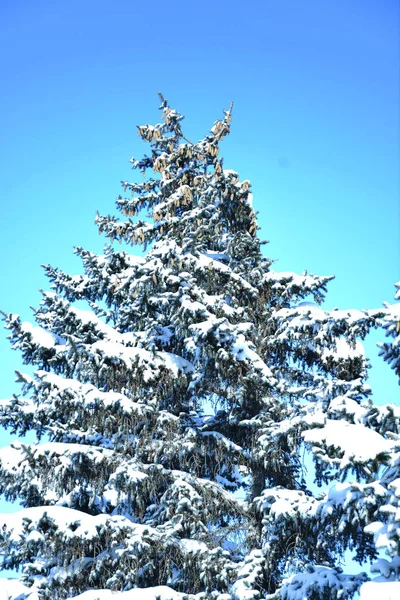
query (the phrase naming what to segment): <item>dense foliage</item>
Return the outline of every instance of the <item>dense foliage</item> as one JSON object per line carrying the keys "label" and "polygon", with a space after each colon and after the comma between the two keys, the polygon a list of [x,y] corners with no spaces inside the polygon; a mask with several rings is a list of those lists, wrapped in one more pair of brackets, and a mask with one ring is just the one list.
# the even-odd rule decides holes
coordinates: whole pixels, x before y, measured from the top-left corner
{"label": "dense foliage", "polygon": [[[131,159],[133,169],[148,176],[123,182],[124,195],[116,199],[123,217],[97,216],[98,229],[111,240],[102,256],[77,247],[85,273],[73,276],[47,265],[52,292],[44,292],[32,326],[15,315],[4,316],[12,344],[36,370],[34,377],[18,373],[23,392],[1,403],[1,423],[20,435],[34,429],[41,444],[16,443],[0,451],[0,491],[9,500],[22,502],[21,511],[5,516],[1,539],[4,568],[19,568],[20,583],[10,582],[10,598],[53,600],[110,598],[108,590],[120,591],[111,598],[139,598],[137,588],[148,588],[146,597],[179,598],[185,595],[223,600],[312,600],[350,598],[367,578],[366,574],[345,575],[340,567],[347,549],[360,564],[374,560],[374,569],[381,577],[380,591],[399,587],[400,561],[400,408],[393,405],[374,406],[367,381],[367,362],[360,342],[372,327],[384,326],[388,335],[382,354],[400,376],[399,304],[376,310],[326,310],[321,307],[330,277],[275,271],[263,253],[249,182],[223,166],[218,147],[230,129],[232,106],[199,143],[192,143],[181,133],[182,116],[161,99],[163,123],[138,127],[140,138],[150,143],[150,153],[139,160]],[[140,257],[115,247],[114,241],[144,249]],[[375,582],[362,586],[366,597]]]}

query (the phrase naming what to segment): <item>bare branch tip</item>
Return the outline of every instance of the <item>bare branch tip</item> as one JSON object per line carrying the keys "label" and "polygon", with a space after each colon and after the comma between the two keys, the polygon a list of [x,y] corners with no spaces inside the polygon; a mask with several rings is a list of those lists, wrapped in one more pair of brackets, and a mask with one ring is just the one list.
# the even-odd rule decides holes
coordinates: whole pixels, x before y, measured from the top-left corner
{"label": "bare branch tip", "polygon": [[165,108],[166,107],[168,103],[166,99],[164,97],[161,92],[158,92],[158,95],[160,99],[161,103],[161,108]]}

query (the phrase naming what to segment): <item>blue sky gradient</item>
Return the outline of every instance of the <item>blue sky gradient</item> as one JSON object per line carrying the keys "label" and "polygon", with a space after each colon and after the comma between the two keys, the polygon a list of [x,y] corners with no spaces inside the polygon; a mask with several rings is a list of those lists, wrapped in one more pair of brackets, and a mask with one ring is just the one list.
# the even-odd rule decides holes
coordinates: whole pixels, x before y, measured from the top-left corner
{"label": "blue sky gradient", "polygon": [[[120,180],[131,178],[129,158],[148,151],[137,136],[135,125],[158,122],[158,90],[185,116],[186,136],[199,140],[234,99],[232,133],[223,144],[224,166],[238,171],[242,179],[251,179],[263,238],[270,240],[265,254],[277,260],[274,269],[336,275],[325,303],[326,308],[374,308],[393,299],[395,281],[400,280],[399,123],[399,4],[394,0],[339,0],[335,2],[274,0],[188,3],[182,0],[143,2],[70,1],[66,3],[20,1],[3,3],[0,9],[0,65],[2,73],[0,167],[2,186],[2,212],[0,309],[31,319],[30,307],[39,305],[39,288],[49,289],[39,264],[50,263],[72,273],[80,272],[80,263],[73,255],[74,244],[100,253],[105,242],[93,224],[95,213],[114,213],[114,199],[120,192]],[[366,349],[372,356],[371,382],[377,403],[399,401],[395,375],[376,356],[375,344],[379,337],[372,335]],[[4,330],[0,335],[0,399],[18,391],[14,381],[14,368],[22,368],[17,353],[11,351]],[[5,445],[10,437],[1,435],[0,444]]]}

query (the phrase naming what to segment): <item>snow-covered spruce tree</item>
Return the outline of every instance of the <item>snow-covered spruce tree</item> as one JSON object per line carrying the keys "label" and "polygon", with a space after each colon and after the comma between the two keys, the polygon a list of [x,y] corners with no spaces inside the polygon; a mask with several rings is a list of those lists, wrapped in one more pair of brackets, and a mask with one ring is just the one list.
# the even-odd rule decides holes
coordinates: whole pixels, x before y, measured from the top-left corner
{"label": "snow-covered spruce tree", "polygon": [[[14,315],[4,316],[12,344],[36,370],[34,378],[18,373],[23,392],[1,404],[1,422],[19,435],[34,429],[41,444],[16,443],[0,452],[0,490],[9,500],[20,500],[23,509],[5,517],[1,536],[3,567],[20,569],[20,583],[9,587],[11,599],[139,599],[143,587],[148,597],[235,600],[328,600],[350,598],[367,576],[343,574],[340,565],[348,548],[360,563],[376,559],[385,539],[390,561],[380,558],[376,567],[389,582],[378,585],[399,585],[399,545],[399,409],[393,405],[374,407],[366,381],[367,365],[360,342],[372,327],[388,317],[391,308],[372,311],[326,311],[320,307],[330,277],[275,272],[262,254],[249,181],[240,181],[236,172],[224,169],[218,154],[221,140],[230,132],[231,108],[200,143],[191,143],[181,132],[181,116],[162,99],[163,124],[139,127],[139,135],[150,144],[151,152],[140,160],[131,160],[133,169],[152,176],[122,183],[129,197],[118,197],[117,206],[125,218],[97,216],[98,229],[111,240],[148,249],[143,258],[108,245],[101,256],[77,247],[85,274],[72,276],[47,265],[52,291],[44,293],[33,326]],[[305,462],[313,455],[318,490],[306,476]]]}

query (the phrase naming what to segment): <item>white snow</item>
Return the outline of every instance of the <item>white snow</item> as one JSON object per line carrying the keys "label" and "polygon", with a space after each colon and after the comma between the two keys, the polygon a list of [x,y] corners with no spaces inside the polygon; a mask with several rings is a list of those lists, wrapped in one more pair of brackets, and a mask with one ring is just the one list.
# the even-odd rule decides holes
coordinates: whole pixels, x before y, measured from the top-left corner
{"label": "white snow", "polygon": [[0,449],[0,460],[1,468],[10,473],[22,472],[26,466],[25,462],[29,463],[32,458],[39,461],[42,457],[47,456],[52,458],[56,457],[60,458],[63,457],[69,459],[74,455],[79,454],[84,454],[95,463],[99,463],[105,459],[111,460],[114,455],[113,451],[102,448],[98,448],[82,444],[77,444],[54,442],[49,442],[38,445],[34,444],[25,444],[17,441],[9,446]]}
{"label": "white snow", "polygon": [[379,521],[374,521],[376,522],[371,523],[364,528],[364,531],[371,534],[374,534],[376,538],[375,540],[375,544],[377,548],[383,548],[387,547],[390,542],[386,532],[382,533],[380,532],[385,530],[385,526]]}
{"label": "white snow", "polygon": [[300,288],[308,288],[313,289],[318,281],[325,279],[323,278],[305,274],[300,275],[296,273],[292,272],[277,272],[271,269],[264,276],[265,280],[275,282],[272,287],[275,288],[280,288],[282,284],[285,284],[285,288],[288,282],[293,286]]}
{"label": "white snow", "polygon": [[115,592],[108,590],[89,590],[78,596],[74,596],[71,600],[183,600],[185,594],[177,592],[167,586],[155,586],[157,587],[141,588],[137,588],[123,592]]}
{"label": "white snow", "polygon": [[[32,532],[45,514],[56,523],[57,528],[65,532],[68,538],[70,536],[84,537],[88,539],[97,535],[96,524],[106,524],[107,518],[104,514],[96,517],[92,517],[77,510],[64,507],[52,506],[50,507],[38,507],[28,508],[12,514],[6,514],[0,515],[0,525],[10,531],[9,536],[9,540],[16,541],[23,537],[25,520],[31,521]],[[73,533],[70,528],[70,526],[78,523],[82,524]]]}
{"label": "white snow", "polygon": [[1,579],[0,594],[0,600],[19,600],[23,599],[32,600],[37,600],[38,598],[36,593],[32,592],[31,588],[29,588],[20,582],[19,579],[9,578],[11,579]]}
{"label": "white snow", "polygon": [[400,600],[400,582],[398,581],[395,582],[391,581],[371,581],[363,584],[360,589],[360,600]]}
{"label": "white snow", "polygon": [[273,378],[272,373],[268,366],[264,362],[260,357],[250,346],[247,342],[243,334],[238,334],[236,340],[232,346],[232,351],[236,358],[241,361],[247,360],[253,365],[256,370],[260,370],[266,378]]}
{"label": "white snow", "polygon": [[[358,402],[347,396],[337,396],[331,401],[330,408],[331,411],[338,414],[343,412],[350,416],[353,416],[354,421],[358,421],[361,423],[368,407],[363,406]],[[321,410],[322,419],[324,419],[322,411]]]}
{"label": "white snow", "polygon": [[143,376],[146,382],[154,379],[157,375],[156,369],[163,366],[171,371],[174,376],[177,376],[180,371],[187,373],[193,371],[193,365],[188,361],[174,354],[162,351],[153,353],[142,348],[134,347],[128,347],[121,343],[101,340],[94,343],[91,347],[94,352],[97,352],[105,357],[118,360],[124,362],[127,367],[131,368],[133,363],[137,361],[139,366],[144,367],[144,372]]}
{"label": "white snow", "polygon": [[360,424],[351,424],[343,420],[338,421],[326,419],[324,427],[306,431],[302,433],[305,442],[328,447],[332,446],[340,449],[344,454],[340,466],[345,467],[351,461],[364,463],[376,458],[379,454],[389,452],[392,448],[393,443],[386,439],[375,431],[367,428]]}
{"label": "white snow", "polygon": [[[74,394],[79,395],[79,401],[84,405],[93,405],[97,402],[101,402],[106,406],[113,405],[117,403],[127,412],[133,410],[140,413],[144,410],[144,406],[131,400],[123,394],[116,392],[103,392],[91,384],[84,384],[74,379],[70,379],[45,371],[36,371],[36,375],[43,381],[50,384],[54,390],[53,394],[71,390]],[[31,403],[28,399],[26,402]],[[31,405],[31,404],[28,405],[28,409]],[[31,412],[34,409],[30,408]]]}
{"label": "white snow", "polygon": [[229,256],[225,253],[221,253],[210,250],[206,250],[208,251],[205,254],[205,256],[213,260],[218,261],[224,260],[229,261]]}
{"label": "white snow", "polygon": [[201,268],[207,267],[208,268],[214,268],[218,271],[229,275],[230,279],[234,281],[239,282],[242,287],[247,290],[257,292],[245,279],[236,273],[233,272],[230,267],[221,262],[208,257],[206,254],[200,254],[198,259],[193,256],[193,260],[198,263]]}
{"label": "white snow", "polygon": [[330,512],[330,506],[339,507],[346,509],[356,496],[360,497],[369,490],[373,493],[374,496],[380,497],[384,497],[386,492],[385,488],[377,481],[368,484],[364,484],[356,482],[335,482],[329,490],[326,502],[322,503],[321,505],[324,511]]}
{"label": "white snow", "polygon": [[341,358],[345,359],[354,358],[359,356],[364,357],[365,355],[365,351],[363,345],[358,339],[354,345],[350,343],[344,338],[338,338],[336,342],[335,348],[325,349],[322,355],[323,359],[331,356],[335,359],[339,359]]}
{"label": "white snow", "polygon": [[37,529],[39,521],[46,515],[52,520],[59,531],[67,539],[79,538],[89,540],[95,538],[98,534],[98,527],[112,528],[117,529],[127,528],[132,530],[132,540],[135,535],[140,534],[145,530],[155,532],[151,527],[132,523],[132,522],[122,515],[116,515],[112,516],[104,514],[93,516],[86,514],[81,511],[70,508],[58,506],[48,506],[44,507],[37,507],[27,508],[12,514],[0,514],[0,527],[5,527],[9,532],[9,537],[10,541],[19,541],[24,535],[25,526],[30,522],[28,526],[31,532]]}
{"label": "white snow", "polygon": [[294,308],[304,307],[309,306],[314,307],[318,307],[318,305],[314,302],[307,301],[303,301],[294,306]]}
{"label": "white snow", "polygon": [[93,312],[88,310],[80,309],[74,306],[70,306],[69,311],[73,313],[85,326],[89,324],[93,325],[110,340],[118,340],[121,334],[118,333],[115,329],[108,325],[103,321]]}
{"label": "white snow", "polygon": [[38,326],[34,326],[29,322],[22,322],[21,325],[21,331],[31,334],[32,342],[37,345],[46,348],[52,348],[56,345],[65,344],[65,340],[63,340],[59,337]]}
{"label": "white snow", "polygon": [[[394,575],[392,574],[400,572],[400,556],[396,555],[391,561],[383,558],[378,558],[371,566],[371,573],[378,573],[389,582],[397,578],[392,576]],[[379,577],[378,577],[373,580],[376,581],[385,581]]]}
{"label": "white snow", "polygon": [[233,177],[234,179],[238,179],[239,177],[238,173],[235,171],[231,169],[223,169],[223,173],[225,177]]}
{"label": "white snow", "polygon": [[186,539],[184,538],[179,541],[179,543],[183,550],[188,553],[192,553],[195,554],[205,552],[209,551],[208,550],[207,546],[204,542],[196,541],[198,540]]}
{"label": "white snow", "polygon": [[[329,590],[329,597],[346,598],[352,597],[353,593],[357,591],[359,584],[366,579],[366,574],[361,574],[358,576],[344,574],[341,569],[330,568],[320,565],[308,565],[305,572],[298,573],[289,577],[284,583],[279,597],[283,600],[307,600],[311,597],[316,598],[320,598],[325,597],[325,591]],[[373,599],[378,600],[378,598]]]}
{"label": "white snow", "polygon": [[266,511],[270,510],[271,515],[276,519],[282,516],[286,518],[289,517],[293,518],[297,515],[304,517],[315,513],[319,504],[311,497],[306,495],[303,491],[291,490],[287,490],[283,488],[272,488],[269,490],[265,490],[261,498],[261,510]]}
{"label": "white snow", "polygon": [[389,314],[388,317],[396,321],[400,321],[400,303],[392,304],[385,303],[385,306],[388,310]]}

